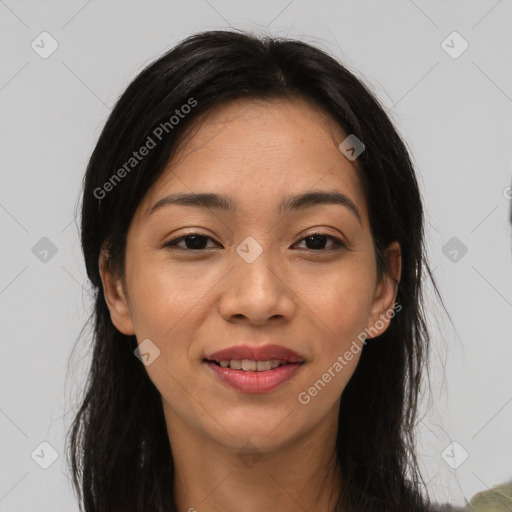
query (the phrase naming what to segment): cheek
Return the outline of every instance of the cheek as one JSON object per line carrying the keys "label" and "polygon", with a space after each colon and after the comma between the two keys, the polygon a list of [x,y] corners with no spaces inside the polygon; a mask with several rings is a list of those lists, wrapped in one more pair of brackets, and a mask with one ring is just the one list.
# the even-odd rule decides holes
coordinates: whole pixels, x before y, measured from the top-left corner
{"label": "cheek", "polygon": [[204,295],[204,284],[189,273],[184,271],[178,272],[162,262],[150,262],[141,258],[133,258],[129,278],[129,285],[132,307],[132,316],[136,335],[139,345],[143,340],[149,339],[155,344],[159,351],[158,355],[150,365],[146,366],[146,371],[155,386],[165,398],[182,405],[186,403],[186,397],[176,398],[184,385],[190,393],[194,390],[194,383],[190,384],[190,350],[194,337],[194,326],[197,322],[202,306],[201,299]]}
{"label": "cheek", "polygon": [[[316,402],[318,407],[329,407],[340,395],[355,371],[364,346],[364,335],[371,309],[375,283],[373,277],[371,261],[362,264],[354,258],[351,262],[347,260],[340,270],[324,277],[325,285],[315,288],[315,293],[309,295],[309,305],[316,315],[311,315],[312,320],[323,330],[318,337],[318,349],[314,367],[313,379],[308,384],[311,394],[307,391],[308,396],[313,396],[315,392],[322,395]],[[323,280],[316,279],[317,285]]]}
{"label": "cheek", "polygon": [[167,261],[145,259],[139,256],[131,259],[131,268],[126,271],[130,278],[129,285],[132,298],[132,315],[136,336],[139,343],[149,338],[159,350],[159,354],[153,363],[146,367],[149,376],[163,396],[179,403],[186,403],[185,397],[176,400],[176,391],[185,386],[189,392],[193,392],[197,384],[190,376],[192,372],[197,371],[195,360],[197,349],[197,340],[200,336],[200,327],[212,313],[211,293],[223,273],[212,272],[208,273],[199,265],[186,265],[180,266],[172,265]]}
{"label": "cheek", "polygon": [[334,340],[338,345],[343,341],[350,341],[346,338],[355,335],[365,328],[371,312],[375,282],[372,278],[372,265],[364,266],[356,264],[352,265],[347,264],[338,272],[334,271],[327,274],[321,279],[316,279],[308,288],[315,291],[307,293],[309,305],[316,316],[322,322],[317,322],[325,329],[326,339]]}
{"label": "cheek", "polygon": [[129,275],[127,270],[132,306],[132,315],[137,335],[163,340],[168,336],[172,339],[174,330],[179,331],[181,326],[186,324],[193,315],[195,310],[201,308],[201,299],[209,287],[205,277],[198,272],[195,273],[189,269],[172,267],[168,262],[156,261],[149,261],[140,256],[132,259],[132,265]]}

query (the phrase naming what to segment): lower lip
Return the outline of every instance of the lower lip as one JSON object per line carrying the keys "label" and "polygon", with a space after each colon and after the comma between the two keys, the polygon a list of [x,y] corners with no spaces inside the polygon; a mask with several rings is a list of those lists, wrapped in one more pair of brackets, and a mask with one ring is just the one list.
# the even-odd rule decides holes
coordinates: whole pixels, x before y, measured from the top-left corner
{"label": "lower lip", "polygon": [[236,390],[247,393],[266,393],[274,390],[289,380],[296,372],[301,367],[303,363],[286,364],[277,368],[265,371],[250,371],[236,370],[229,368],[224,368],[212,362],[206,362],[207,366],[225,383]]}

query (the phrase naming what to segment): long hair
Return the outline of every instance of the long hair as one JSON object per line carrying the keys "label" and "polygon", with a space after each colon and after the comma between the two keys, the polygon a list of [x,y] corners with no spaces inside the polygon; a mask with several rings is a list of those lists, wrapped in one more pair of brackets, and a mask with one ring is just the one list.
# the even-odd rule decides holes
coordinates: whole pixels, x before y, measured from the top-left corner
{"label": "long hair", "polygon": [[[396,299],[402,308],[384,333],[366,344],[355,372],[342,394],[335,454],[343,477],[342,492],[337,498],[335,510],[420,512],[429,506],[415,453],[415,426],[430,338],[424,316],[422,282],[427,275],[439,296],[425,253],[423,207],[415,172],[406,146],[385,111],[368,87],[334,58],[315,46],[296,40],[254,35],[236,31],[209,31],[190,36],[148,66],[130,84],[114,106],[90,158],[84,178],[81,212],[81,242],[88,277],[94,288],[92,360],[80,407],[70,428],[67,454],[81,509],[87,512],[168,512],[176,510],[172,494],[174,468],[160,396],[134,352],[137,338],[120,333],[111,321],[100,278],[98,261],[102,248],[108,248],[111,266],[123,276],[126,237],[133,214],[151,185],[157,180],[183,141],[190,123],[214,107],[238,98],[261,99],[306,98],[330,115],[347,134],[354,134],[366,147],[358,159],[358,172],[365,194],[379,277],[386,271],[384,250],[391,241],[399,241],[402,251],[402,271]],[[156,144],[143,159],[132,161],[133,153],[147,143],[149,135]],[[176,109],[183,113],[176,123]]]}

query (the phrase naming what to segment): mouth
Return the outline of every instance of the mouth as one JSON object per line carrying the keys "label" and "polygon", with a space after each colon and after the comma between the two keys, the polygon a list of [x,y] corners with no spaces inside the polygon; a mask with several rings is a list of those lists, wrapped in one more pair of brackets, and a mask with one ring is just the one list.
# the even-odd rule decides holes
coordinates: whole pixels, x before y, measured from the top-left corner
{"label": "mouth", "polygon": [[214,364],[222,368],[229,368],[233,370],[239,370],[247,372],[263,372],[268,371],[290,364],[299,364],[297,363],[291,363],[287,361],[277,359],[267,360],[258,360],[260,361],[246,359],[238,360],[240,359],[224,360],[219,361],[204,359],[205,362]]}
{"label": "mouth", "polygon": [[276,389],[291,379],[306,362],[299,354],[284,347],[275,345],[264,345],[262,346],[236,346],[214,353],[203,359],[204,363],[222,383],[238,391],[246,393],[267,393]]}
{"label": "mouth", "polygon": [[[233,363],[236,365],[238,361],[242,364],[245,360],[246,371],[253,371],[259,368],[253,368],[252,363],[265,363],[260,367],[264,370],[272,369],[272,365],[277,365],[289,363],[300,363],[306,360],[296,352],[283,346],[277,345],[268,344],[264,345],[239,345],[218,351],[205,357],[206,360],[229,366]],[[271,366],[267,368],[269,362]],[[241,369],[242,365],[240,368],[233,369]]]}

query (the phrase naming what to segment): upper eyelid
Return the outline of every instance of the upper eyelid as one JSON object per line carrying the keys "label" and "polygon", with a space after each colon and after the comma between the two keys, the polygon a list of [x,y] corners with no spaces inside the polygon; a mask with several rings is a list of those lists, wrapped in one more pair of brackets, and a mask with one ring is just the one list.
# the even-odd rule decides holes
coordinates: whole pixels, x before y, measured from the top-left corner
{"label": "upper eyelid", "polygon": [[[294,245],[298,243],[311,236],[324,236],[331,239],[335,245],[344,246],[346,247],[346,242],[341,238],[337,236],[326,233],[319,230],[314,232],[305,234],[294,243]],[[213,241],[214,243],[219,244],[212,236],[198,232],[190,232],[171,239],[164,243],[164,247],[172,243],[176,245],[182,241],[186,238],[190,236],[198,235],[204,237]],[[195,249],[184,249],[189,251],[193,251]],[[203,249],[199,250],[203,252]]]}

